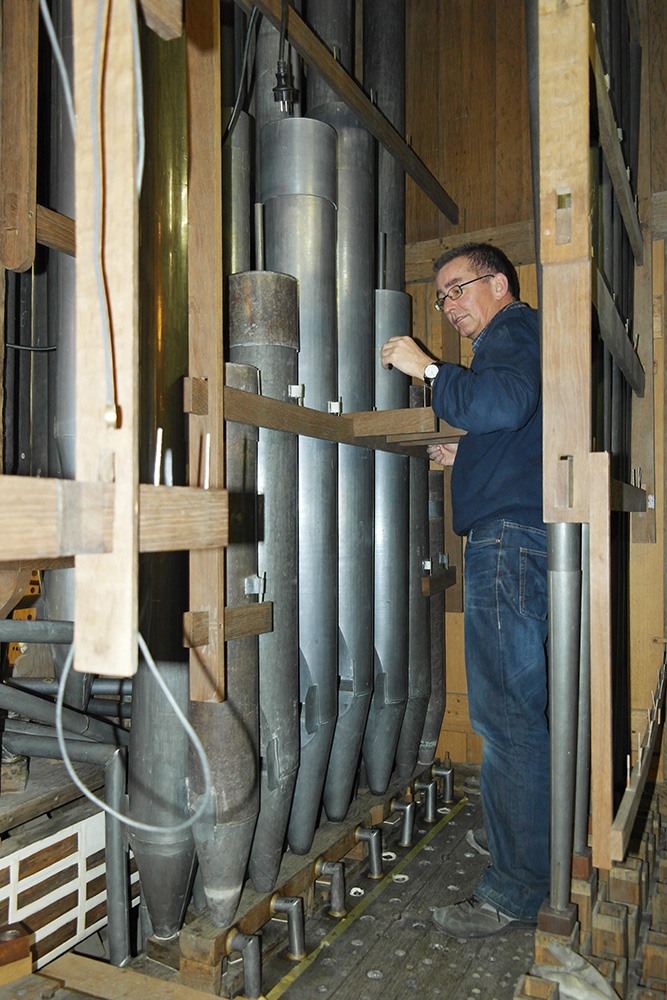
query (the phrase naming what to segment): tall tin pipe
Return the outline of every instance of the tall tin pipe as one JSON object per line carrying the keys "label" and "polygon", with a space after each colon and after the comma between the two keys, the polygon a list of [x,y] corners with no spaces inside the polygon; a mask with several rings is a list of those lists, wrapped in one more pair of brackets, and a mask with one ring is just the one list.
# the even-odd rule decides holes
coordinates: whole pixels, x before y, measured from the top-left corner
{"label": "tall tin pipe", "polygon": [[[141,37],[144,87],[151,100],[144,101],[146,151],[139,220],[141,244],[139,318],[140,393],[141,425],[139,447],[141,480],[153,480],[158,426],[162,428],[165,466],[171,470],[165,478],[177,485],[185,483],[185,423],[182,404],[182,379],[188,367],[187,236],[186,191],[187,181],[187,121],[184,38],[166,43],[144,27]],[[134,681],[128,776],[129,809],[131,817],[153,825],[173,826],[187,818],[188,741],[151,672],[142,660]],[[140,557],[140,628],[162,677],[185,714],[188,710],[189,671],[182,643],[182,616],[187,607],[187,558],[182,553],[163,553]],[[135,830],[128,833],[139,871],[142,891],[156,935],[167,939],[178,933],[187,900],[195,859],[194,841],[190,829],[176,834],[151,834]]]}
{"label": "tall tin pipe", "polygon": [[[431,764],[435,757],[446,705],[445,632],[445,592],[441,591],[430,597],[430,640],[431,690],[419,750],[419,763]],[[444,476],[441,470],[431,470],[429,474],[429,555],[432,569],[436,570],[440,568],[444,554]]]}
{"label": "tall tin pipe", "polygon": [[[307,0],[306,11],[309,26],[333,53],[340,64],[349,74],[353,72],[354,13],[352,0]],[[307,78],[307,114],[312,117],[322,118],[319,111],[321,105],[329,104],[337,101],[337,96],[320,74],[310,68]]]}
{"label": "tall tin pipe", "polygon": [[[76,371],[75,310],[75,259],[65,254],[53,251],[48,253],[46,268],[49,332],[50,342],[57,344],[57,351],[50,356],[48,398],[49,422],[53,429],[53,442],[49,450],[49,475],[67,479],[75,479],[76,415],[75,375]],[[55,61],[53,59],[51,85],[49,207],[72,218],[75,214],[74,177],[74,137],[69,126],[62,90]],[[74,569],[58,569],[46,571],[44,575],[45,604],[47,617],[61,620],[72,620],[74,605]],[[52,7],[52,18],[67,70],[71,78],[73,70],[71,3],[57,0]],[[85,711],[90,693],[91,675],[70,670],[65,693],[65,704]],[[68,652],[68,645],[52,644],[51,649],[56,675],[61,674]]]}
{"label": "tall tin pipe", "polygon": [[[408,457],[379,451],[375,455],[374,644],[374,689],[363,744],[362,753],[370,788],[374,794],[384,794],[390,779],[407,696],[408,620]],[[405,408],[408,400],[408,379],[396,370],[384,370],[380,363],[380,347],[389,337],[410,335],[411,326],[410,297],[402,292],[378,289],[375,294],[375,396],[377,409]]]}
{"label": "tall tin pipe", "polygon": [[581,528],[579,524],[558,523],[547,525],[548,547],[549,633],[548,649],[549,671],[549,715],[551,738],[551,849],[550,907],[563,912],[569,906],[574,826],[575,782],[577,743],[581,597]]}
{"label": "tall tin pipe", "polygon": [[[265,232],[266,268],[294,275],[299,281],[300,348],[297,377],[304,390],[304,405],[325,412],[337,396],[336,347],[336,133],[327,124],[309,119],[287,119],[266,124],[261,134],[261,169]],[[337,446],[333,443],[300,436],[298,446],[299,641],[300,655],[301,754],[288,831],[288,842],[294,853],[306,853],[311,845],[317,821],[337,711]]]}
{"label": "tall tin pipe", "polygon": [[[223,146],[222,164],[223,174],[223,272],[225,276],[250,269],[251,257],[251,210],[252,146],[253,134],[252,119],[244,112],[240,112],[234,128]],[[223,111],[223,125],[228,124],[232,109],[228,108]]]}
{"label": "tall tin pipe", "polygon": [[[429,483],[428,460],[422,457],[409,457],[408,568],[408,676],[406,705],[396,750],[396,770],[401,777],[410,777],[416,765],[431,692],[431,665],[430,660],[431,644],[429,599],[422,594],[422,580],[429,557]],[[420,386],[409,386],[410,407],[417,408],[424,406],[424,388]]]}
{"label": "tall tin pipe", "polygon": [[586,854],[588,849],[588,838],[590,807],[590,760],[591,756],[590,733],[591,708],[590,691],[590,528],[588,524],[581,524],[581,620],[580,643],[578,729],[577,740],[575,808],[573,851],[577,854]]}
{"label": "tall tin pipe", "polygon": [[[258,641],[256,635],[226,641],[226,689],[224,702],[192,702],[190,708],[191,722],[202,742],[210,764],[213,790],[210,811],[194,825],[194,836],[205,893],[213,923],[222,927],[231,924],[240,898],[259,807],[258,758],[259,754]],[[225,436],[226,487],[229,493],[229,536],[225,562],[227,607],[244,607],[256,603],[257,547],[256,493],[257,487],[257,428],[228,421]],[[258,391],[258,370],[250,365],[227,363],[225,384],[251,393]],[[194,809],[205,787],[199,756],[190,748],[190,805]]]}
{"label": "tall tin pipe", "polygon": [[[367,93],[373,92],[378,107],[402,136],[405,130],[405,3],[401,0],[363,0],[363,25],[364,51],[363,55],[364,87]],[[405,266],[405,173],[398,161],[381,146],[378,150],[378,232],[386,234],[385,272],[379,285],[383,288],[400,290],[404,288]]]}
{"label": "tall tin pipe", "polygon": [[[338,821],[344,819],[351,801],[373,682],[373,452],[345,444],[338,447],[338,474],[338,716],[324,790],[324,805],[328,818]],[[323,104],[313,113],[337,130],[338,217],[336,270],[337,274],[338,387],[344,412],[367,411],[373,407],[374,353],[373,311],[374,307],[374,140],[342,103]]]}
{"label": "tall tin pipe", "polygon": [[[273,631],[259,636],[260,806],[247,869],[257,891],[271,891],[275,886],[281,862],[299,759],[298,585],[297,572],[297,527],[294,515],[297,499],[297,441],[294,435],[262,428],[259,434],[257,461],[257,487],[259,500],[258,549],[258,573],[266,582],[265,598],[273,602]],[[256,365],[260,372],[260,394],[286,402],[290,401],[290,387],[297,383],[298,312],[297,281],[292,276],[270,272],[248,272],[233,275],[229,280],[230,357],[234,362]]]}

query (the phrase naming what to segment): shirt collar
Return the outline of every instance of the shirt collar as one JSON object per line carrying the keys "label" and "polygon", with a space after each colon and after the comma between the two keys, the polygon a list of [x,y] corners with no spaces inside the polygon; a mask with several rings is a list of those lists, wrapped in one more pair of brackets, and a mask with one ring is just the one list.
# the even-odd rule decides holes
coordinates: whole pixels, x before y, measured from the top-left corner
{"label": "shirt collar", "polygon": [[527,305],[519,300],[513,300],[505,306],[497,313],[495,315],[475,340],[473,340],[471,345],[473,355],[481,347],[496,319],[508,311],[516,307],[524,307]]}

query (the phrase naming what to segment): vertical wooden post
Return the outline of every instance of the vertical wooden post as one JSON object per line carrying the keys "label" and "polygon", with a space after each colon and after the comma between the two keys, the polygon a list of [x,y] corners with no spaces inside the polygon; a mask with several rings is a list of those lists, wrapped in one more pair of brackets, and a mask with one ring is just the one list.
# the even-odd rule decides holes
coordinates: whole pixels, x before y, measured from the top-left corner
{"label": "vertical wooden post", "polygon": [[34,261],[36,233],[37,96],[38,78],[38,39],[39,17],[38,0],[2,0],[2,107],[0,141],[0,263],[7,269],[21,271],[29,269]]}
{"label": "vertical wooden post", "polygon": [[[220,50],[220,17],[218,0],[199,0],[186,5],[188,108],[190,126],[188,215],[189,355],[190,378],[206,389],[203,401],[190,416],[190,484],[204,486],[205,436],[210,435],[210,487],[222,487],[224,483],[224,453],[223,386],[224,380],[223,325],[221,107]],[[224,698],[224,603],[225,597],[224,548],[190,553],[190,623],[197,622],[202,628],[202,638],[191,638],[191,699],[201,701],[216,701]]]}
{"label": "vertical wooden post", "polygon": [[546,522],[580,522],[588,520],[588,458],[591,442],[590,411],[591,296],[589,194],[589,118],[588,3],[583,0],[563,4],[555,0],[540,2],[539,31],[540,257],[542,264],[543,394],[544,406],[544,517]]}
{"label": "vertical wooden post", "polygon": [[[106,56],[96,63],[101,80],[100,93],[93,98],[97,5],[85,0],[73,0],[74,53],[77,124],[75,155],[77,243],[76,272],[77,322],[76,417],[77,428],[76,471],[78,480],[113,482],[114,486],[113,545],[110,553],[77,555],[75,565],[76,669],[124,677],[135,672],[137,660],[138,526],[138,449],[137,445],[138,369],[136,136],[135,89],[130,5],[120,0],[110,0],[105,38]],[[109,306],[110,344],[103,322],[105,304],[100,300],[94,265],[101,254]],[[101,140],[103,160],[99,180],[95,179],[93,144]],[[101,106],[99,117],[101,136],[93,134],[92,106],[99,96]],[[94,218],[100,204],[102,212],[101,236],[96,239]],[[110,398],[105,369],[111,362],[113,389]],[[116,422],[113,426],[113,402],[116,406]]]}

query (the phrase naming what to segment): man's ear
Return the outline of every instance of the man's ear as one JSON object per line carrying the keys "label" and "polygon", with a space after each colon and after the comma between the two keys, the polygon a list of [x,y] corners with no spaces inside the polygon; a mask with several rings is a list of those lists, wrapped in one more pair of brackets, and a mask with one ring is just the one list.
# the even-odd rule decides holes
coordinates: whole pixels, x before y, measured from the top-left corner
{"label": "man's ear", "polygon": [[492,286],[495,295],[498,300],[502,299],[507,293],[509,289],[509,283],[506,275],[502,273],[498,273],[494,275]]}

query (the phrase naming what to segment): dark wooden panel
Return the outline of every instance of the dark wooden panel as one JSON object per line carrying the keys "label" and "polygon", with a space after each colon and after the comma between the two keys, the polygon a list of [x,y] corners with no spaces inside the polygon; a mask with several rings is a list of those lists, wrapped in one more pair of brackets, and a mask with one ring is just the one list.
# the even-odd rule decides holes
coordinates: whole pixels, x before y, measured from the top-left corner
{"label": "dark wooden panel", "polygon": [[649,0],[650,74],[650,92],[652,182],[652,191],[663,191],[667,189],[667,4],[662,0]]}
{"label": "dark wooden panel", "polygon": [[19,866],[19,880],[24,879],[31,875],[43,870],[58,861],[76,852],[78,848],[78,837],[76,833],[46,848],[40,848],[31,855],[21,860]]}

